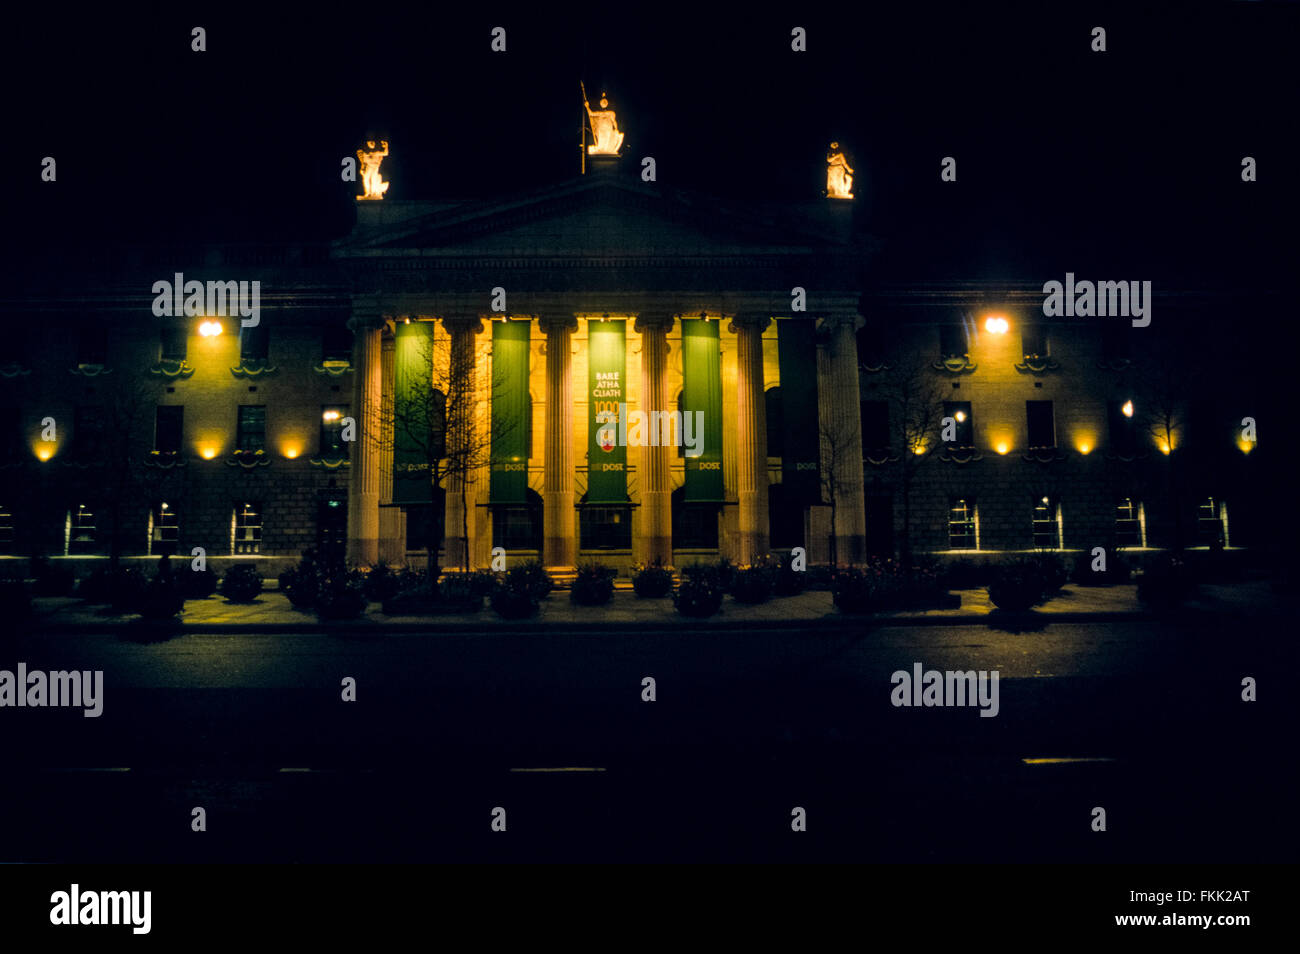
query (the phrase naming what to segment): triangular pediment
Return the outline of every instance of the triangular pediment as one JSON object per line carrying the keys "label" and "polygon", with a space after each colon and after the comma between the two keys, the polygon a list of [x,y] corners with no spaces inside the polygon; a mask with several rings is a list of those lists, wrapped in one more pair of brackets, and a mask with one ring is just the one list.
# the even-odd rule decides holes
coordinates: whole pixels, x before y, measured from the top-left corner
{"label": "triangular pediment", "polygon": [[753,255],[802,255],[849,245],[843,221],[837,224],[823,204],[796,205],[724,200],[659,187],[622,176],[597,175],[502,200],[426,206],[390,202],[386,208],[359,208],[358,228],[335,247],[340,257],[402,255],[500,257],[575,257]]}

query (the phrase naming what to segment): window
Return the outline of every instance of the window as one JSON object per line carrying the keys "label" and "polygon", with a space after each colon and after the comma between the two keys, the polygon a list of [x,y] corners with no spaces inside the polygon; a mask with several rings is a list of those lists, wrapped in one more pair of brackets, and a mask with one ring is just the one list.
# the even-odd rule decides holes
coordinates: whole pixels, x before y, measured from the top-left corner
{"label": "window", "polygon": [[406,517],[406,547],[408,551],[417,551],[426,552],[431,542],[444,540],[443,531],[445,519],[445,491],[441,488],[434,488],[432,492],[437,498],[432,503],[423,505],[415,504],[403,507]]}
{"label": "window", "polygon": [[614,550],[631,549],[631,529],[630,510],[625,507],[583,507],[580,511],[580,545],[582,549],[593,550]]}
{"label": "window", "polygon": [[253,502],[244,502],[236,506],[234,517],[234,540],[233,550],[236,555],[260,553],[263,526],[262,521],[261,504]]}
{"label": "window", "polygon": [[889,406],[887,401],[863,401],[861,405],[862,445],[865,453],[878,458],[888,451],[890,444],[889,417]]}
{"label": "window", "polygon": [[770,457],[784,457],[783,439],[784,430],[781,388],[777,386],[766,390],[765,398],[767,454]]}
{"label": "window", "polygon": [[10,406],[0,408],[0,453],[7,462],[15,458],[25,449],[25,443],[22,425],[21,411],[18,407]]}
{"label": "window", "polygon": [[102,408],[95,406],[77,406],[74,411],[72,442],[73,446],[73,456],[79,460],[86,461],[98,458],[102,454],[103,444],[103,427]]}
{"label": "window", "polygon": [[183,406],[177,405],[157,406],[156,412],[155,433],[155,450],[162,454],[180,453],[182,445],[183,425]]}
{"label": "window", "polygon": [[268,323],[260,322],[254,326],[240,326],[240,356],[242,362],[265,361],[268,357]]}
{"label": "window", "polygon": [[1048,343],[1046,329],[1043,324],[1035,322],[1028,322],[1022,328],[1022,348],[1024,357],[1048,357]]}
{"label": "window", "polygon": [[76,361],[79,366],[101,366],[107,364],[108,339],[106,326],[101,322],[82,324],[77,330]]}
{"label": "window", "polygon": [[349,457],[348,441],[343,440],[343,421],[348,415],[348,406],[333,405],[322,407],[319,447],[319,456],[323,459],[334,460],[345,459]]}
{"label": "window", "polygon": [[237,438],[236,449],[243,452],[253,452],[265,449],[266,405],[241,405],[238,410]]}
{"label": "window", "polygon": [[1133,403],[1127,400],[1118,400],[1108,403],[1108,426],[1112,452],[1118,456],[1132,457],[1137,455],[1137,434]]}
{"label": "window", "polygon": [[718,505],[707,503],[685,503],[685,487],[680,487],[673,491],[670,499],[671,503],[672,539],[673,548],[679,550],[700,549],[713,550],[718,548]]}
{"label": "window", "polygon": [[859,365],[868,370],[880,370],[885,366],[890,349],[885,330],[878,324],[868,324],[857,333],[856,339]]}
{"label": "window", "polygon": [[330,325],[323,333],[322,340],[323,353],[322,358],[324,364],[346,365],[351,361],[353,346],[353,334],[343,322]]}
{"label": "window", "polygon": [[945,442],[949,448],[969,448],[974,446],[973,435],[973,414],[970,402],[944,402],[944,418],[952,418],[954,430],[950,430],[945,426],[943,430],[943,434],[954,433],[954,439]]}
{"label": "window", "polygon": [[1197,534],[1199,545],[1214,547],[1227,545],[1227,521],[1226,504],[1212,496],[1203,499],[1197,507]]}
{"label": "window", "polygon": [[0,503],[0,547],[11,547],[15,540],[15,531],[13,515],[10,507]]}
{"label": "window", "polygon": [[96,521],[92,506],[85,504],[80,504],[70,515],[70,529],[69,540],[71,547],[83,550],[93,546],[97,538]]}
{"label": "window", "polygon": [[1129,497],[1119,499],[1116,510],[1115,531],[1118,547],[1145,547],[1145,538],[1144,515],[1141,503],[1135,501]]}
{"label": "window", "polygon": [[164,326],[160,332],[160,357],[162,361],[170,361],[179,362],[185,360],[187,352],[188,328],[183,324],[170,324]]}
{"label": "window", "polygon": [[949,528],[949,548],[955,550],[978,549],[977,512],[974,500],[969,498],[955,498],[950,501]]}
{"label": "window", "polygon": [[492,534],[494,547],[501,547],[507,550],[542,550],[542,499],[535,491],[527,489],[527,505],[517,506],[497,506],[493,508]]}
{"label": "window", "polygon": [[1056,447],[1053,401],[1027,401],[1028,445],[1030,449],[1047,449]]}
{"label": "window", "polygon": [[179,517],[175,507],[166,502],[160,502],[153,507],[152,548],[152,553],[157,555],[168,554],[175,554],[179,541]]}
{"label": "window", "polygon": [[940,356],[944,358],[955,356],[963,356],[968,354],[969,348],[965,328],[960,322],[952,321],[940,324]]}
{"label": "window", "polygon": [[1037,549],[1060,549],[1060,539],[1059,504],[1051,496],[1043,496],[1034,499],[1032,516],[1033,534],[1033,546]]}

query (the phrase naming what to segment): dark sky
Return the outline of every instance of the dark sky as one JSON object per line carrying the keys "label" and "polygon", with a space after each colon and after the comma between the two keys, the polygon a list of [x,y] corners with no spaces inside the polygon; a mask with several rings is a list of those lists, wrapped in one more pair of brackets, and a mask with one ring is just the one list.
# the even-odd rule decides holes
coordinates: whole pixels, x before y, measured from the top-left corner
{"label": "dark sky", "polygon": [[[1297,153],[1291,148],[1296,115],[1300,5],[1240,2],[1128,10],[1134,4],[981,8],[907,5],[908,13],[884,13],[873,4],[834,4],[833,17],[745,5],[728,14],[686,14],[631,1],[558,16],[475,5],[457,15],[434,3],[406,12],[394,5],[306,6],[296,13],[235,14],[180,4],[157,15],[116,19],[47,3],[7,26],[4,62],[9,142],[4,151],[6,240],[11,247],[112,242],[331,238],[349,230],[357,187],[339,180],[340,161],[370,135],[388,138],[393,154],[383,165],[392,198],[497,197],[576,175],[580,77],[594,96],[607,87],[627,136],[627,165],[652,154],[662,183],[737,196],[812,198],[823,187],[826,144],[840,139],[859,173],[860,214],[886,247],[878,267],[889,277],[945,280],[1060,277],[1067,269],[1097,277],[1176,281],[1194,286],[1285,283],[1294,272]],[[1248,154],[1259,162],[1259,182],[1242,184],[1239,161]],[[794,24],[808,28],[809,53],[789,51]],[[40,159],[58,159],[58,183],[39,182]],[[507,28],[508,53],[489,52],[490,29]],[[940,158],[957,157],[958,182],[939,181]],[[190,52],[190,28],[206,27],[208,52]],[[1090,30],[1106,27],[1108,52],[1090,52]]]}

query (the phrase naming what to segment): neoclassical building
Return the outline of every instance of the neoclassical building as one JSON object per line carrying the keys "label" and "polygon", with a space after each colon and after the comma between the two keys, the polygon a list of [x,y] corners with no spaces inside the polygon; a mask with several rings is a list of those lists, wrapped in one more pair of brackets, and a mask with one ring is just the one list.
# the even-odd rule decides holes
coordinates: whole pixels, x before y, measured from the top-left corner
{"label": "neoclassical building", "polygon": [[[778,545],[807,545],[811,560],[826,559],[832,509],[823,503],[821,442],[838,434],[835,519],[840,559],[862,557],[865,535],[856,342],[859,291],[870,248],[851,234],[851,206],[828,199],[796,205],[731,204],[650,184],[593,161],[585,175],[546,189],[497,201],[449,205],[414,201],[359,202],[357,228],[331,250],[352,288],[353,398],[359,432],[350,472],[348,553],[357,562],[399,561],[423,546],[432,518],[443,520],[447,564],[488,565],[492,548],[538,556],[548,567],[567,568],[592,558],[680,563],[721,554],[748,563],[772,549],[772,521],[780,523]],[[423,440],[404,433],[428,400],[403,381],[409,366],[445,407],[462,404],[467,427],[485,436],[432,494]]]}
{"label": "neoclassical building", "polygon": [[[876,242],[854,218],[851,168],[835,150],[828,156],[827,195],[798,202],[719,199],[643,181],[635,168],[593,151],[582,174],[548,187],[484,201],[423,201],[389,198],[377,168],[387,143],[360,152],[365,189],[352,232],[330,243],[128,248],[10,263],[0,375],[0,420],[7,452],[0,470],[0,556],[81,559],[205,551],[216,563],[261,560],[271,574],[309,548],[335,549],[357,563],[420,564],[434,547],[443,566],[489,566],[494,548],[564,571],[592,558],[620,567],[655,559],[678,566],[723,555],[739,563],[802,545],[811,564],[907,550],[971,554],[1109,547],[1238,546],[1260,540],[1276,492],[1247,422],[1271,406],[1248,343],[1217,331],[1236,298],[1157,290],[1155,320],[1141,329],[1124,320],[1044,317],[1041,282],[918,283],[878,273]],[[256,321],[211,292],[260,288]],[[615,120],[593,111],[593,129],[617,142]],[[209,296],[181,308],[191,281]]]}

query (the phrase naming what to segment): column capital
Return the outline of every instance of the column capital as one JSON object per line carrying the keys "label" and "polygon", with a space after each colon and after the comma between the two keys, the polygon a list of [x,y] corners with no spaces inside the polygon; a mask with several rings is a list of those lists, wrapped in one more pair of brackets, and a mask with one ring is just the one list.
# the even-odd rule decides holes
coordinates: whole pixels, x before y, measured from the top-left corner
{"label": "column capital", "polygon": [[855,333],[865,326],[866,321],[861,315],[848,313],[835,313],[818,316],[815,320],[817,330],[824,330],[832,333],[847,327],[850,331]]}
{"label": "column capital", "polygon": [[671,313],[665,312],[651,312],[639,314],[634,321],[634,330],[638,333],[643,335],[652,332],[667,333],[674,327],[675,319]]}
{"label": "column capital", "polygon": [[382,303],[377,296],[359,296],[353,298],[351,304],[351,315],[347,323],[348,328],[354,332],[361,330],[373,330],[382,329],[387,320]]}
{"label": "column capital", "polygon": [[734,315],[731,319],[727,329],[733,333],[738,333],[742,330],[757,330],[760,334],[765,331],[771,322],[770,316],[755,312],[744,312]]}
{"label": "column capital", "polygon": [[444,325],[450,332],[466,331],[473,335],[483,331],[483,324],[481,316],[477,314],[461,312],[455,313],[444,313],[441,318]]}
{"label": "column capital", "polygon": [[544,334],[549,335],[553,333],[570,332],[576,331],[578,327],[578,321],[575,315],[543,315],[538,317],[539,328]]}

